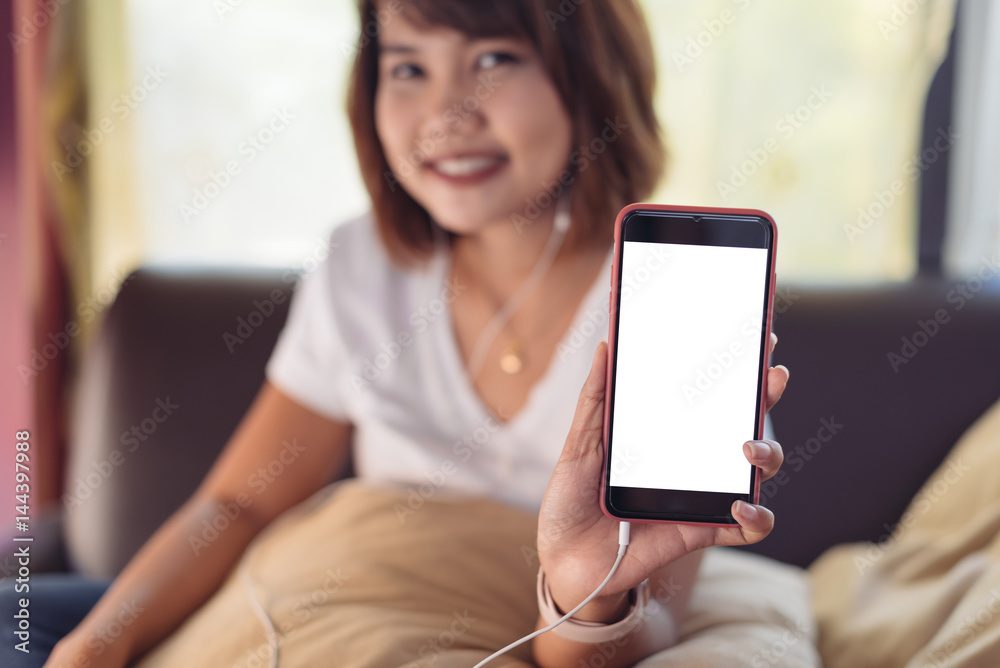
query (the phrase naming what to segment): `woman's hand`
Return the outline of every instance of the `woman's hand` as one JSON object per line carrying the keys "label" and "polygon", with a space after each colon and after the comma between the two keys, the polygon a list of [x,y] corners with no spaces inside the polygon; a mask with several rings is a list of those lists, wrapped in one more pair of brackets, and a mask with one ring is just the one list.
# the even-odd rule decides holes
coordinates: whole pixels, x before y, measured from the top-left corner
{"label": "woman's hand", "polygon": [[[561,609],[569,610],[589,595],[606,576],[614,560],[618,547],[618,523],[602,513],[599,497],[604,455],[603,438],[604,399],[608,348],[603,340],[597,347],[590,373],[582,389],[573,422],[561,455],[550,480],[539,514],[538,545],[540,563],[546,574],[553,597]],[[629,547],[617,572],[600,596],[576,616],[581,619],[611,621],[625,612],[625,594],[658,569],[689,553],[712,545],[744,545],[761,541],[771,530],[775,521],[772,512],[762,506],[736,501],[731,510],[739,525],[729,527],[640,523],[632,523]],[[781,446],[773,441],[750,441],[742,446],[749,463],[759,467],[762,481],[772,477],[783,463]],[[785,366],[769,368],[767,382],[767,410],[771,409],[784,391],[789,375]],[[772,351],[777,339],[773,333],[770,344]]]}
{"label": "woman's hand", "polygon": [[56,643],[43,668],[77,668],[84,666],[91,668],[123,668],[128,663],[129,653],[124,641],[108,644],[101,642],[94,642],[98,636],[88,634],[82,629],[77,629]]}

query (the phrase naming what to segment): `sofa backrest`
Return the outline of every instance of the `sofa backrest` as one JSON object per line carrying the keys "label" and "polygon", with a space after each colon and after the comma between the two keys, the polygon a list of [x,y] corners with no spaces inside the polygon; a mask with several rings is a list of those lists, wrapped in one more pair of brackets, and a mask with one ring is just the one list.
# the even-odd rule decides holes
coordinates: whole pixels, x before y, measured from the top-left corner
{"label": "sofa backrest", "polygon": [[773,361],[790,367],[789,388],[772,415],[776,434],[787,456],[782,476],[762,488],[764,498],[776,514],[776,530],[753,550],[801,565],[808,564],[832,543],[885,539],[915,493],[967,427],[1000,397],[1000,285],[966,280],[923,279],[880,287],[823,289],[782,286],[773,325],[779,338]]}
{"label": "sofa backrest", "polygon": [[[776,302],[775,329],[780,339],[774,359],[792,370],[788,391],[773,414],[775,430],[787,454],[781,477],[761,488],[765,503],[774,509],[778,520],[773,534],[752,550],[804,566],[832,543],[884,537],[928,474],[938,465],[956,439],[1000,394],[1000,288],[934,279],[870,288],[823,288],[780,285]],[[116,575],[153,532],[197,487],[251,402],[262,381],[264,366],[286,317],[294,276],[282,271],[174,271],[142,269],[127,279],[83,365],[73,404],[65,522],[70,562],[78,571],[101,576]]]}
{"label": "sofa backrest", "polygon": [[69,562],[74,569],[96,576],[112,576],[118,573],[152,533],[191,495],[229,438],[262,383],[264,367],[286,317],[296,275],[282,271],[195,271],[141,269],[130,275],[107,313],[94,343],[85,357],[72,401],[64,522]]}

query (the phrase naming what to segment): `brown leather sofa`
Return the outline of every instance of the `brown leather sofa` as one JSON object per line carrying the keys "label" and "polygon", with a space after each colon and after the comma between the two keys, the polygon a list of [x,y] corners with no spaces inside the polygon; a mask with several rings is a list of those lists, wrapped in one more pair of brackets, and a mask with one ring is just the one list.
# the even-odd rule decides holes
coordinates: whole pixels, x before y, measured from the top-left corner
{"label": "brown leather sofa", "polygon": [[[752,549],[793,564],[807,565],[827,547],[839,542],[884,537],[912,496],[963,431],[1000,395],[1000,284],[980,285],[941,279],[924,279],[874,287],[829,288],[780,285],[776,302],[775,329],[781,339],[774,360],[791,368],[791,385],[773,415],[776,433],[787,453],[781,475],[763,487],[763,499],[778,515],[774,534]],[[178,271],[143,269],[131,276],[111,308],[80,373],[71,423],[71,453],[66,482],[67,501],[59,515],[48,518],[47,555],[36,554],[34,565],[104,576],[115,575],[159,525],[191,494],[241,418],[263,379],[263,367],[284,321],[294,284],[288,272]]]}

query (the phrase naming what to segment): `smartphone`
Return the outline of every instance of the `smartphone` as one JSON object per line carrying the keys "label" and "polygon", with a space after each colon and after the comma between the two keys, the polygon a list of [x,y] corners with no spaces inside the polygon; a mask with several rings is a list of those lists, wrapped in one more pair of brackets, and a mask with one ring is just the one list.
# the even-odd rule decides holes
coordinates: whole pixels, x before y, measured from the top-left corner
{"label": "smartphone", "polygon": [[759,502],[759,471],[744,458],[743,442],[762,437],[766,402],[766,383],[774,285],[775,221],[759,210],[631,204],[618,213],[614,233],[615,244],[609,303],[608,365],[604,422],[605,462],[601,493],[604,514],[619,520],[705,524],[719,526],[737,524],[730,510],[734,501]]}

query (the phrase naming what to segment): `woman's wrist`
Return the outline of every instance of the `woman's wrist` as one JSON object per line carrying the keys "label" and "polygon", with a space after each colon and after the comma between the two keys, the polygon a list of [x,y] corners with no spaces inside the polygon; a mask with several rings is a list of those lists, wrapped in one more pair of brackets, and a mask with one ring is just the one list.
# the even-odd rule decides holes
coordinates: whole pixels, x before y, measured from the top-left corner
{"label": "woman's wrist", "polygon": [[129,648],[123,643],[115,642],[108,644],[95,641],[99,636],[80,628],[74,630],[59,640],[53,648],[49,658],[59,666],[91,665],[100,656],[101,666],[125,666],[129,656]]}
{"label": "woman's wrist", "polygon": [[649,599],[649,589],[648,580],[641,583],[635,588],[626,592],[595,599],[568,618],[563,619],[568,612],[574,610],[575,606],[561,609],[555,601],[544,570],[539,569],[537,587],[539,611],[543,626],[555,625],[553,632],[557,635],[578,643],[593,644],[615,640],[631,633],[643,625],[646,615],[646,609]]}
{"label": "woman's wrist", "polygon": [[[561,615],[571,610],[592,593],[593,588],[580,589],[580,581],[584,579],[579,577],[574,566],[562,567],[551,564],[546,568],[543,561],[539,574],[543,573],[546,589],[555,608]],[[630,607],[630,590],[621,592],[609,593],[601,593],[574,615],[574,619],[604,623],[613,623],[622,619],[627,615]]]}
{"label": "woman's wrist", "polygon": [[[600,595],[595,598],[574,615],[574,619],[611,624],[619,621],[627,616],[630,608],[630,591],[607,595]],[[553,602],[560,614],[564,614],[579,604],[582,598],[574,602],[566,597],[561,595],[550,585],[550,589]]]}
{"label": "woman's wrist", "polygon": [[91,658],[101,656],[123,662],[130,657],[132,649],[132,639],[126,628],[116,636],[110,637],[106,630],[110,625],[84,619],[81,623],[60,641],[79,655]]}

